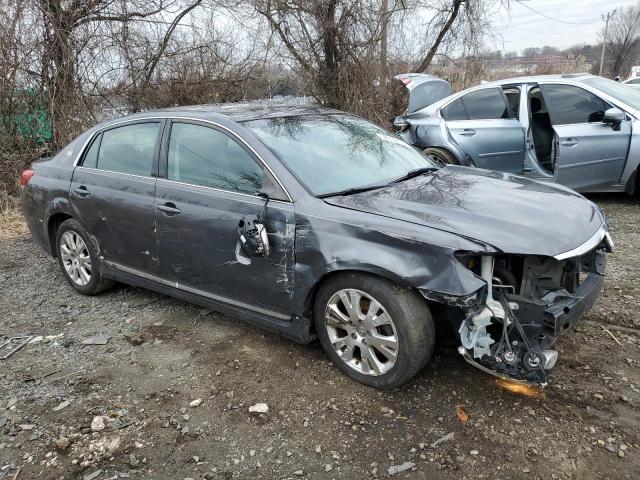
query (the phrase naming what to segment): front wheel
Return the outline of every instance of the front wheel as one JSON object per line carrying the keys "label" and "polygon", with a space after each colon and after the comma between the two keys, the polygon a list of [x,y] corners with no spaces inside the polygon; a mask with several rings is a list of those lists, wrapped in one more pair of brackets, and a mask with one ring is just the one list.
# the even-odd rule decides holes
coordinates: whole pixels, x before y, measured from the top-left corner
{"label": "front wheel", "polygon": [[342,372],[361,383],[377,388],[394,388],[406,383],[426,365],[432,353],[434,344],[434,330],[433,321],[426,303],[415,291],[378,277],[354,272],[337,275],[322,285],[316,297],[314,312],[315,327],[320,341],[326,353]]}
{"label": "front wheel", "polygon": [[87,295],[93,295],[113,285],[114,281],[103,278],[99,269],[98,253],[97,248],[90,236],[79,221],[72,219],[68,219],[60,225],[56,233],[56,253],[62,271],[70,285],[80,293]]}

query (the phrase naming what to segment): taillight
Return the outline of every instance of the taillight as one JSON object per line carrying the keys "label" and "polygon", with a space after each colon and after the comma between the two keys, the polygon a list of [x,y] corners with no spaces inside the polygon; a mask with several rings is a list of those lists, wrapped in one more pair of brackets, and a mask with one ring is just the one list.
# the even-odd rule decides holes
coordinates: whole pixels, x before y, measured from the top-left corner
{"label": "taillight", "polygon": [[22,172],[20,179],[20,189],[24,189],[29,182],[33,176],[34,175],[34,171],[30,169],[27,169]]}

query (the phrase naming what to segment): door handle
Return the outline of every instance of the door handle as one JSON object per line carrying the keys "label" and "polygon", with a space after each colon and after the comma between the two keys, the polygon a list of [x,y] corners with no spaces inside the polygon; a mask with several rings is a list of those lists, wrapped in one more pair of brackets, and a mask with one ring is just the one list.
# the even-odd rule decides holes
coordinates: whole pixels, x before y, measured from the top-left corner
{"label": "door handle", "polygon": [[86,197],[90,195],[90,193],[86,186],[80,186],[80,187],[73,189],[74,193],[81,197]]}
{"label": "door handle", "polygon": [[472,136],[476,134],[476,130],[468,128],[465,128],[460,134],[460,135],[467,136]]}
{"label": "door handle", "polygon": [[169,216],[176,215],[182,212],[181,211],[175,204],[171,202],[167,202],[166,204],[156,206],[158,207],[156,208]]}
{"label": "door handle", "polygon": [[568,138],[560,143],[562,144],[560,145],[571,147],[577,145],[578,143],[577,139],[573,138]]}

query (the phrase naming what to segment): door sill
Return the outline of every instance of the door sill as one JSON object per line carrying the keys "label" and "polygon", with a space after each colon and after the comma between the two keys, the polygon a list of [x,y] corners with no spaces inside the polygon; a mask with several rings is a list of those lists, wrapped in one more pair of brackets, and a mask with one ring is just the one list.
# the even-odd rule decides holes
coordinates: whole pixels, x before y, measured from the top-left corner
{"label": "door sill", "polygon": [[113,270],[119,271],[145,279],[176,290],[184,291],[197,296],[206,298],[215,302],[231,306],[232,307],[250,311],[283,321],[290,321],[292,315],[283,314],[279,312],[267,309],[226,297],[216,295],[206,291],[175,282],[170,281],[158,276],[150,274],[113,262],[104,260],[104,263]]}
{"label": "door sill", "polygon": [[276,333],[282,336],[300,343],[306,344],[314,340],[316,336],[312,331],[312,320],[308,316],[286,315],[234,301],[231,303],[224,301],[223,297],[214,297],[210,295],[203,295],[187,290],[180,286],[176,287],[176,283],[167,281],[162,278],[109,262],[103,260],[101,264],[105,266],[104,276],[123,283],[148,289],[225,314],[234,316],[248,323],[268,331]]}

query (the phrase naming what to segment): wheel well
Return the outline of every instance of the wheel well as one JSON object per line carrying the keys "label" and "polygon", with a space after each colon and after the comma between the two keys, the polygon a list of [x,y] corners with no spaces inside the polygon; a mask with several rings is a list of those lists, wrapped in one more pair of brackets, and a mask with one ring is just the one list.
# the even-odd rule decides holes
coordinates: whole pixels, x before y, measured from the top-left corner
{"label": "wheel well", "polygon": [[431,146],[423,148],[423,152],[428,149],[437,150],[445,154],[445,155],[449,155],[454,158],[458,163],[462,164],[459,157],[458,156],[455,152],[445,146]]}
{"label": "wheel well", "polygon": [[313,318],[313,312],[315,300],[318,291],[322,285],[331,279],[337,276],[354,273],[382,278],[409,288],[414,288],[389,274],[389,276],[365,270],[349,269],[344,270],[337,270],[325,273],[313,286],[308,293],[304,303],[304,311],[309,312],[311,316],[310,318]]}
{"label": "wheel well", "polygon": [[57,257],[57,251],[56,247],[55,242],[57,231],[60,225],[65,221],[73,217],[67,214],[63,213],[59,213],[52,215],[49,219],[47,228],[48,234],[48,238],[51,250],[52,257]]}
{"label": "wheel well", "polygon": [[[432,313],[436,334],[439,339],[452,340],[457,341],[456,333],[460,323],[464,317],[464,313],[460,308],[454,307],[428,300],[420,294]],[[325,274],[316,282],[307,295],[304,305],[304,312],[311,320],[311,330],[315,331],[313,319],[313,314],[315,299],[318,291],[323,284],[332,278],[344,274],[355,273],[377,277],[385,279],[416,291],[415,288],[392,275],[385,275],[364,270],[350,269],[332,271]]]}
{"label": "wheel well", "polygon": [[430,146],[423,148],[423,151],[428,149],[437,150],[443,151],[452,155],[455,156],[455,154],[449,149],[445,147],[439,146]]}

